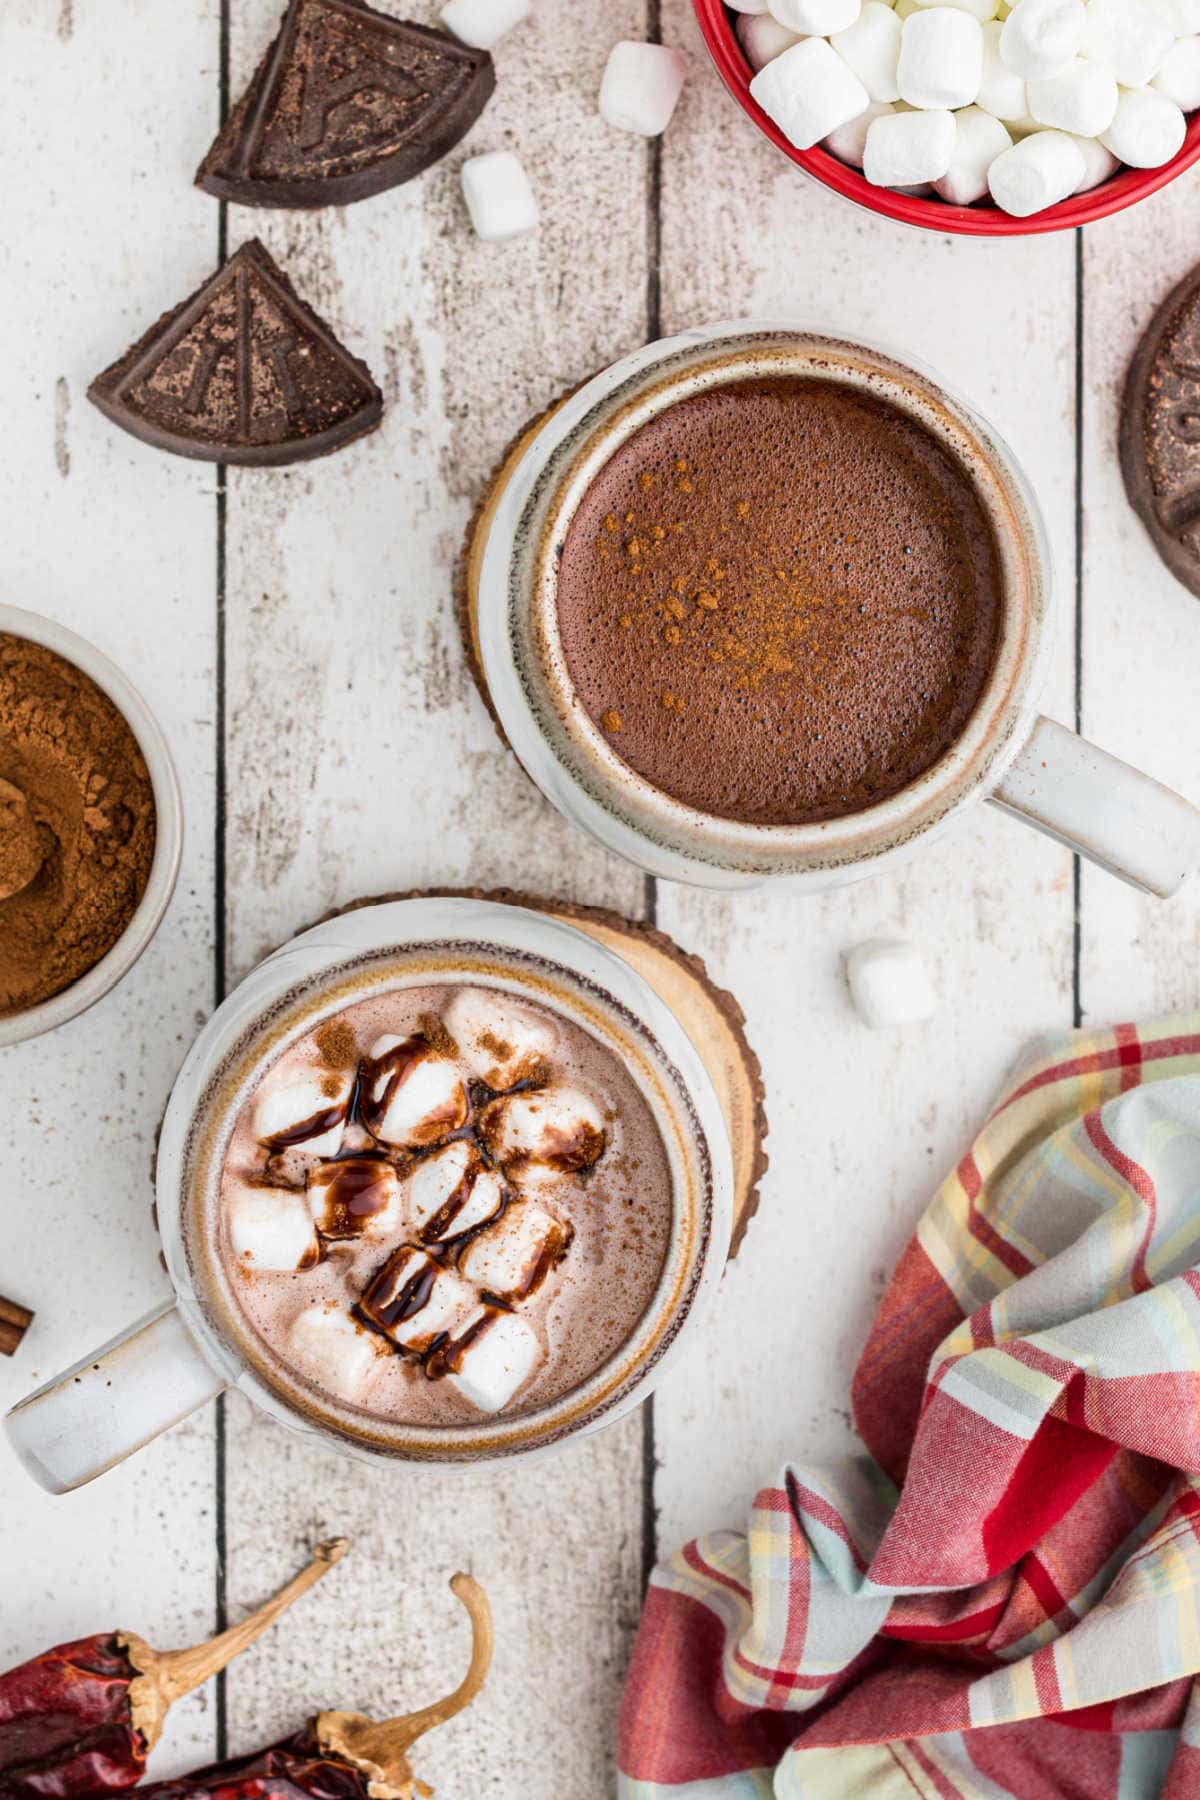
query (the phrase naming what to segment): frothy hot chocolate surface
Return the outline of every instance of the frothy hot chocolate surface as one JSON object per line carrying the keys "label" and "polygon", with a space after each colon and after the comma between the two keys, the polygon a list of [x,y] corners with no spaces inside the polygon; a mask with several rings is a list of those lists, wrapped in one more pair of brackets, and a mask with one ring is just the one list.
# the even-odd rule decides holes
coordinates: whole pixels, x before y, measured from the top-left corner
{"label": "frothy hot chocolate surface", "polygon": [[1002,577],[992,526],[968,474],[930,433],[899,409],[836,381],[787,377],[738,381],[682,400],[633,433],[599,472],[571,521],[558,566],[558,619],[569,674],[583,705],[622,760],[661,791],[703,812],[763,825],[797,824],[844,816],[895,795],[933,765],[961,734],[986,682],[998,639]]}
{"label": "frothy hot chocolate surface", "polygon": [[270,1356],[321,1390],[392,1423],[452,1426],[539,1409],[585,1381],[630,1337],[652,1301],[669,1244],[673,1195],[667,1154],[649,1106],[620,1059],[583,1028],[537,1004],[488,987],[427,985],[357,1001],[290,1047],[260,1078],[236,1119],[221,1170],[219,1248],[243,1311]]}

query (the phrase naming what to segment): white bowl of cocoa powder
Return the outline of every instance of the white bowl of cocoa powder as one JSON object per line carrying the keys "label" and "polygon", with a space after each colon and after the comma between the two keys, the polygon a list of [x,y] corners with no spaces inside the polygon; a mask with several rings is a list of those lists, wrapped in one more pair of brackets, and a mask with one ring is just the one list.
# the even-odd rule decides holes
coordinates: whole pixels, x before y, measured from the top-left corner
{"label": "white bowl of cocoa powder", "polygon": [[120,670],[90,643],[43,614],[0,604],[0,1048],[43,1033],[79,1015],[109,991],[133,966],[160,924],[177,881],[182,846],[182,808],[177,776],[163,733],[145,702]]}

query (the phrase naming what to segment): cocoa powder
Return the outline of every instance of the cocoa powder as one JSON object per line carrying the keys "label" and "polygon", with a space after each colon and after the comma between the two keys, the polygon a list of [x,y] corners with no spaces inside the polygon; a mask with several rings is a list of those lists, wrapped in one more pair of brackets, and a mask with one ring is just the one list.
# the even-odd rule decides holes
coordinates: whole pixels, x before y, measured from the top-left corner
{"label": "cocoa powder", "polygon": [[134,733],[115,705],[83,671],[53,651],[12,634],[0,633],[0,1017],[17,1014],[45,1001],[77,981],[114,946],[130,922],[145,890],[154,854],[156,823],[152,784]]}

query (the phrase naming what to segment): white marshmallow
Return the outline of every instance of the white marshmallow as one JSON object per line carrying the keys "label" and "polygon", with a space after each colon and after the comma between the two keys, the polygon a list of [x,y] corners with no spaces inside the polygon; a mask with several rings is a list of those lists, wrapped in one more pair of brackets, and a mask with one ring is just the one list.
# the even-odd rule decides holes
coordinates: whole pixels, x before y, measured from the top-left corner
{"label": "white marshmallow", "polygon": [[529,15],[531,0],[449,0],[440,13],[442,25],[462,42],[470,46],[490,51],[505,35]]}
{"label": "white marshmallow", "polygon": [[1115,77],[1099,64],[1077,57],[1058,75],[1032,80],[1027,85],[1029,112],[1040,124],[1084,137],[1097,137],[1109,127],[1116,113],[1119,92]]}
{"label": "white marshmallow", "polygon": [[997,157],[989,171],[989,189],[996,204],[1013,217],[1027,217],[1072,195],[1086,173],[1084,159],[1075,139],[1066,133],[1042,130],[1023,138],[1013,148]]}
{"label": "white marshmallow", "polygon": [[946,110],[901,111],[874,120],[867,131],[862,171],[873,185],[900,188],[935,181],[945,174],[950,165],[955,143],[955,123],[953,114]]}
{"label": "white marshmallow", "polygon": [[488,1307],[467,1322],[441,1355],[453,1366],[448,1377],[455,1389],[482,1413],[495,1414],[508,1404],[531,1374],[541,1355],[538,1340],[527,1322],[513,1314]]}
{"label": "white marshmallow", "polygon": [[981,85],[983,61],[983,39],[981,23],[968,13],[944,4],[917,11],[903,23],[898,71],[899,95],[912,107],[930,110],[953,109],[975,103]]}
{"label": "white marshmallow", "polygon": [[837,53],[823,38],[813,37],[801,41],[768,63],[752,80],[748,90],[756,102],[795,146],[805,150],[860,115],[871,102],[865,86]]}
{"label": "white marshmallow", "polygon": [[768,10],[779,23],[801,35],[827,37],[852,25],[859,15],[862,0],[768,0]]}
{"label": "white marshmallow", "polygon": [[[1108,68],[1121,86],[1139,87],[1149,83],[1157,73],[1173,42],[1173,32],[1163,19],[1140,0],[1087,0],[1085,33],[1080,44],[1084,55]],[[1021,0],[1022,7],[1032,0]]]}
{"label": "white marshmallow", "polygon": [[1180,37],[1167,53],[1153,82],[1153,87],[1187,112],[1200,108],[1200,36]]}
{"label": "white marshmallow", "polygon": [[999,6],[999,0],[915,0],[915,10],[937,5],[948,5],[969,13],[982,24],[995,19]]}
{"label": "white marshmallow", "polygon": [[457,1238],[492,1219],[504,1203],[504,1188],[496,1172],[486,1167],[476,1146],[460,1139],[419,1160],[404,1185],[409,1226],[425,1243],[441,1243]]}
{"label": "white marshmallow", "polygon": [[478,1300],[470,1285],[423,1250],[406,1244],[394,1253],[370,1283],[359,1301],[362,1312],[397,1345],[415,1355],[424,1355],[442,1334],[453,1331],[475,1308]]}
{"label": "white marshmallow", "polygon": [[756,73],[775,57],[799,41],[799,35],[782,26],[768,13],[743,13],[735,22],[735,32],[752,70]]}
{"label": "white marshmallow", "polygon": [[888,103],[872,102],[870,106],[854,120],[832,132],[823,141],[824,147],[846,164],[862,169],[867,136],[871,125],[875,119],[892,114],[895,109]]}
{"label": "white marshmallow", "polygon": [[304,1195],[290,1189],[260,1186],[247,1182],[236,1185],[229,1197],[226,1215],[231,1249],[238,1262],[252,1271],[295,1271],[313,1267],[320,1259],[320,1247]]}
{"label": "white marshmallow", "polygon": [[459,1271],[478,1288],[503,1300],[519,1300],[534,1292],[553,1268],[564,1258],[570,1246],[573,1231],[531,1200],[512,1203],[501,1216],[469,1241],[459,1257]]}
{"label": "white marshmallow", "polygon": [[1151,10],[1164,22],[1175,37],[1180,38],[1200,32],[1200,0],[1146,0]]}
{"label": "white marshmallow", "polygon": [[1075,137],[1074,141],[1080,150],[1085,166],[1083,178],[1074,190],[1076,194],[1090,191],[1110,178],[1120,167],[1118,159],[1096,138]]}
{"label": "white marshmallow", "polygon": [[307,1202],[313,1224],[324,1239],[340,1240],[394,1236],[401,1227],[400,1184],[392,1164],[370,1155],[349,1157],[341,1161],[321,1163],[308,1172]]}
{"label": "white marshmallow", "polygon": [[877,1030],[920,1022],[932,1016],[936,1009],[936,998],[923,959],[913,946],[901,940],[877,938],[858,945],[846,955],[845,969],[852,1000],[864,1022]]}
{"label": "white marshmallow", "polygon": [[864,0],[858,19],[849,27],[831,37],[832,46],[862,82],[873,102],[895,102],[899,97],[897,78],[902,24],[891,7],[882,0]]}
{"label": "white marshmallow", "polygon": [[392,1146],[415,1149],[434,1145],[465,1124],[469,1115],[469,1099],[456,1064],[438,1056],[419,1038],[404,1040],[387,1033],[371,1047],[371,1065],[364,1073],[364,1120],[373,1137]]}
{"label": "white marshmallow", "polygon": [[467,158],[461,166],[460,174],[463,196],[477,237],[486,242],[506,241],[535,230],[539,221],[539,209],[525,170],[518,157],[512,151],[502,150]]}
{"label": "white marshmallow", "polygon": [[1020,0],[1004,23],[1000,39],[1001,54],[1008,67],[1027,81],[1049,77],[1061,72],[1081,50],[1088,15],[1082,0]]}
{"label": "white marshmallow", "polygon": [[288,1336],[289,1355],[298,1366],[321,1385],[352,1401],[360,1399],[379,1363],[380,1349],[371,1334],[359,1326],[349,1314],[331,1305],[317,1304],[301,1312],[291,1325]]}
{"label": "white marshmallow", "polygon": [[726,0],[731,9],[740,15],[749,16],[762,16],[768,12],[768,0]]}
{"label": "white marshmallow", "polygon": [[1025,80],[1009,68],[1000,52],[1001,22],[994,21],[983,25],[984,49],[982,76],[977,106],[1008,124],[1024,118],[1029,113]]}
{"label": "white marshmallow", "polygon": [[473,1078],[500,1092],[536,1075],[557,1048],[554,1028],[502,994],[489,988],[464,986],[458,990],[444,1011],[443,1022]]}
{"label": "white marshmallow", "polygon": [[557,1086],[514,1094],[491,1102],[480,1116],[479,1132],[495,1161],[526,1172],[539,1166],[549,1172],[583,1169],[596,1162],[603,1151],[607,1135],[602,1114],[590,1096],[575,1088]]}
{"label": "white marshmallow", "polygon": [[295,1148],[312,1155],[323,1157],[335,1155],[341,1146],[354,1080],[354,1070],[335,1072],[312,1067],[300,1069],[285,1063],[268,1072],[256,1096],[253,1129],[260,1143],[271,1149]]}
{"label": "white marshmallow", "polygon": [[599,111],[606,123],[617,129],[648,137],[658,136],[668,127],[681,92],[687,71],[686,59],[676,50],[659,44],[627,41],[617,42],[610,53],[602,80],[599,97]]}
{"label": "white marshmallow", "polygon": [[997,156],[1012,147],[1012,138],[1002,121],[977,107],[968,107],[955,114],[955,141],[950,163],[945,175],[935,181],[934,188],[942,199],[954,205],[970,206],[988,194],[987,174],[991,164]]}
{"label": "white marshmallow", "polygon": [[1123,89],[1112,125],[1101,135],[1101,142],[1122,162],[1137,169],[1158,167],[1172,159],[1181,150],[1186,134],[1186,120],[1180,107],[1165,95],[1149,87]]}

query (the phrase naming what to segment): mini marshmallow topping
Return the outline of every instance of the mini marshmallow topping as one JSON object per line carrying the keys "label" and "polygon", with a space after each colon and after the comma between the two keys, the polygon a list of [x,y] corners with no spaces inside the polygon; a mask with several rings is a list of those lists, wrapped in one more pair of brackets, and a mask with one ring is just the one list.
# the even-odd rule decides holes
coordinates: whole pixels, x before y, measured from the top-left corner
{"label": "mini marshmallow topping", "polygon": [[[570,1038],[581,1029],[502,990],[463,984],[417,991],[390,1010],[386,995],[367,1002],[363,1027],[352,1028],[353,1006],[292,1046],[260,1077],[227,1150],[222,1179],[226,1260],[283,1328],[275,1334],[282,1359],[355,1405],[370,1386],[373,1409],[405,1368],[424,1394],[443,1380],[460,1407],[490,1414],[505,1408],[543,1369],[563,1329],[552,1309],[564,1288],[585,1284],[612,1231],[617,1249],[627,1217],[654,1238],[643,1196],[650,1175],[646,1139],[622,1135],[630,1098],[593,1055],[620,1062],[597,1044],[581,1056]],[[614,1142],[623,1218],[603,1219],[609,1187],[603,1176],[583,1182]],[[620,1283],[624,1287],[639,1258],[621,1254]],[[577,1278],[570,1257],[579,1235],[584,1245]]]}
{"label": "mini marshmallow topping", "polygon": [[[1200,0],[947,0],[769,0],[768,9],[738,7],[737,35],[753,71],[750,95],[797,149],[820,144],[874,184],[902,192],[932,188],[948,204],[968,206],[986,198],[1015,217],[1028,217],[1107,180],[1119,167],[1154,168],[1170,162],[1183,146],[1188,113],[1200,108]],[[1001,122],[1003,132],[982,123],[981,113]],[[946,114],[957,123],[953,143],[947,134]],[[931,122],[899,123],[912,113]]]}

